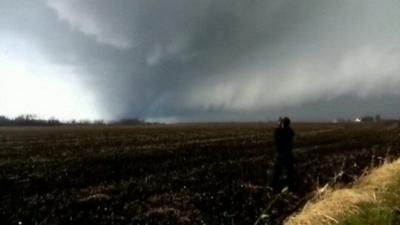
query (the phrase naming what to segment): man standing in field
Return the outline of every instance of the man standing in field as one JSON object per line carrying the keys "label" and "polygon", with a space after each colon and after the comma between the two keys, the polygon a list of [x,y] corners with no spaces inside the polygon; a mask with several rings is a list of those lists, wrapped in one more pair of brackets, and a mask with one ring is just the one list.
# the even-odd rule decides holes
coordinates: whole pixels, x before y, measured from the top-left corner
{"label": "man standing in field", "polygon": [[[279,127],[275,129],[274,135],[276,150],[275,163],[273,171],[272,180],[272,187],[274,191],[280,191],[284,186],[288,186],[289,190],[293,190],[293,181],[294,177],[293,158],[292,150],[293,146],[293,139],[295,134],[290,125],[290,118],[286,117],[280,120]],[[284,173],[286,175],[286,179],[281,178]],[[285,180],[285,183],[281,182],[281,180]]]}

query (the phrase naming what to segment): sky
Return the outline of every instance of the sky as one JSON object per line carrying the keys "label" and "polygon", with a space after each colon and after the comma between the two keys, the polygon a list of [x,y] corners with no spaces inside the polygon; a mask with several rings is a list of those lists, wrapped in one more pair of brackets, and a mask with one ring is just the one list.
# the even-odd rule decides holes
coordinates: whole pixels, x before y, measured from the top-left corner
{"label": "sky", "polygon": [[0,114],[12,117],[22,114],[35,114],[43,118],[54,117],[62,119],[103,119],[140,118],[152,121],[178,122],[197,121],[251,121],[274,120],[281,116],[288,116],[295,120],[319,121],[379,114],[385,117],[400,118],[400,1],[396,0],[295,0],[112,0],[0,0]]}

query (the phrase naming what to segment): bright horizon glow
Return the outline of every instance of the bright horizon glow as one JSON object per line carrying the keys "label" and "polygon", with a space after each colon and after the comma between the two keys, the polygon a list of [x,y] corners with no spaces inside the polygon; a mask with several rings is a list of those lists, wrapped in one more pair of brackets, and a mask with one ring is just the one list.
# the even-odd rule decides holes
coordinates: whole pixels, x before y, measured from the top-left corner
{"label": "bright horizon glow", "polygon": [[53,117],[61,120],[84,119],[88,119],[92,120],[100,118],[94,98],[82,85],[74,74],[72,69],[49,64],[36,50],[22,41],[13,39],[2,39],[0,47],[0,114],[12,118],[24,114],[32,114],[36,115],[40,118],[47,119]]}

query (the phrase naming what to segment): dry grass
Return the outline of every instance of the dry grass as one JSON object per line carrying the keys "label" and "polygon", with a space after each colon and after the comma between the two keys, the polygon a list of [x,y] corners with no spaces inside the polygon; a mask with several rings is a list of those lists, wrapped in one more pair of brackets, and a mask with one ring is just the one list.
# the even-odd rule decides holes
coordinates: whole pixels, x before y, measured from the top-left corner
{"label": "dry grass", "polygon": [[400,160],[390,163],[386,163],[382,166],[374,170],[369,174],[363,177],[351,188],[337,190],[327,189],[314,200],[307,203],[299,213],[288,218],[285,224],[288,225],[303,225],[338,224],[338,220],[344,215],[358,212],[358,206],[360,203],[373,202],[379,201],[377,194],[386,189],[386,188],[400,173]]}

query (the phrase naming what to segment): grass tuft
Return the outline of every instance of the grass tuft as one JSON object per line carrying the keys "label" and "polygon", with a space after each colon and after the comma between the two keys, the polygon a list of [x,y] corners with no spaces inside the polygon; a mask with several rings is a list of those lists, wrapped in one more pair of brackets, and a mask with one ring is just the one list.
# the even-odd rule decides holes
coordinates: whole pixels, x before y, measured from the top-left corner
{"label": "grass tuft", "polygon": [[369,204],[365,204],[360,207],[360,212],[349,216],[338,224],[349,225],[390,225],[395,224],[396,219],[392,209],[388,207],[379,205],[372,203],[367,203]]}
{"label": "grass tuft", "polygon": [[379,193],[378,192],[378,197],[379,201],[368,203],[360,204],[358,213],[353,214],[345,216],[340,222],[339,224],[348,225],[396,225],[400,224],[400,177],[396,176],[392,181],[393,183]]}
{"label": "grass tuft", "polygon": [[400,225],[400,159],[392,163],[386,163],[382,166],[371,171],[371,173],[361,178],[352,188],[333,190],[327,193],[320,199],[315,202],[309,202],[300,213],[291,217],[286,221],[285,225],[314,225],[325,224],[354,225]]}

